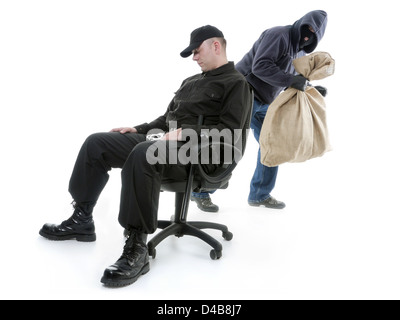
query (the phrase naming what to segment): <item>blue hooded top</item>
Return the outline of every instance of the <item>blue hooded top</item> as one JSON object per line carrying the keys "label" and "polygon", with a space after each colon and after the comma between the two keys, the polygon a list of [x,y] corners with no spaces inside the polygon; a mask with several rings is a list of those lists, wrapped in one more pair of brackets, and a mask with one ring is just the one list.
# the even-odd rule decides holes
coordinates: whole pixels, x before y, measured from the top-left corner
{"label": "blue hooded top", "polygon": [[[236,64],[236,69],[245,76],[247,80],[254,90],[255,98],[264,104],[271,104],[284,88],[289,87],[295,74],[294,67],[292,61],[308,53],[313,52],[324,35],[327,23],[327,12],[320,10],[316,10],[308,13],[292,25],[275,27],[264,31],[248,53],[244,56],[242,60]],[[300,49],[301,33],[302,26],[311,26],[315,32],[315,36],[313,42]]]}

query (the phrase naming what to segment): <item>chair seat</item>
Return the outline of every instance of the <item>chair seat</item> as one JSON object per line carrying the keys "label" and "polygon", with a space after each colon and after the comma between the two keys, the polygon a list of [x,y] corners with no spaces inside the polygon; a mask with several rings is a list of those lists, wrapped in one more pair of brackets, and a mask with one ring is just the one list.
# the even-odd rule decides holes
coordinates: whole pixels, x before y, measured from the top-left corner
{"label": "chair seat", "polygon": [[[219,184],[205,183],[206,182],[201,183],[200,181],[194,180],[193,183],[192,190],[195,192],[210,192],[214,191],[218,189],[227,189],[229,185],[228,181],[223,184]],[[174,192],[185,192],[187,183],[187,181],[186,181],[163,180],[162,183],[161,187],[161,191]]]}
{"label": "chair seat", "polygon": [[[179,181],[166,179],[162,181],[161,188],[162,191],[175,192],[185,192],[187,184],[187,181]],[[193,183],[193,187],[196,188],[200,187],[200,181],[194,180]]]}

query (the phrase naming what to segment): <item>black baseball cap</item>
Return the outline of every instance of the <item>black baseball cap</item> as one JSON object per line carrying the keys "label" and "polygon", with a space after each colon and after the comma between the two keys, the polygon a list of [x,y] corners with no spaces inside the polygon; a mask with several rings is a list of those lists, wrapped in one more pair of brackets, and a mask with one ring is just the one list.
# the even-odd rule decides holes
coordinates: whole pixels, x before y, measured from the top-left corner
{"label": "black baseball cap", "polygon": [[190,44],[184,51],[182,51],[180,55],[184,58],[188,57],[192,54],[193,50],[197,49],[205,40],[216,37],[220,38],[224,38],[224,36],[222,32],[218,29],[217,28],[210,25],[206,25],[195,30],[191,33]]}

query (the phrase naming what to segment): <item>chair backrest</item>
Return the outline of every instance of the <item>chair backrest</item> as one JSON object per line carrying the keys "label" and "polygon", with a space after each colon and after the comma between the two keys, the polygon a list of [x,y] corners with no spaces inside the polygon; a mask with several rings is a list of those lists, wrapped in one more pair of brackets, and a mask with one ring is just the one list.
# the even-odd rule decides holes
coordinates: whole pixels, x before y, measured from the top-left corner
{"label": "chair backrest", "polygon": [[233,145],[224,145],[227,147],[232,149],[232,160],[228,163],[224,163],[213,172],[210,175],[200,162],[197,166],[197,172],[195,180],[196,182],[193,186],[195,192],[202,192],[213,191],[217,189],[227,189],[233,171],[243,156],[246,148],[248,135],[249,134],[252,115],[252,111],[254,99],[254,94],[252,90],[248,101],[243,112],[243,126],[239,135],[235,137]]}

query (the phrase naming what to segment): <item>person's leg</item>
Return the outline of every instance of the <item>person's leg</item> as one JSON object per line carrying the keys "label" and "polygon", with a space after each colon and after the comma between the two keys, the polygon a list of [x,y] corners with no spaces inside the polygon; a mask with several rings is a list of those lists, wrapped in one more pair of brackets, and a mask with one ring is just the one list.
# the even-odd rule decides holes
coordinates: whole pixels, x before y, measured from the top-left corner
{"label": "person's leg", "polygon": [[84,143],[78,155],[72,174],[69,185],[69,191],[73,198],[78,203],[87,203],[95,205],[99,197],[109,178],[108,172],[113,168],[122,168],[126,160],[130,153],[136,145],[146,140],[145,135],[129,133],[127,134],[122,134],[118,132],[111,132],[107,133],[99,133],[89,136]]}
{"label": "person's leg", "polygon": [[[256,168],[251,181],[250,188],[250,193],[248,199],[249,204],[253,206],[266,206],[272,208],[280,209],[284,207],[284,203],[278,201],[271,196],[271,193],[275,186],[278,172],[278,167],[269,167],[262,164],[260,160],[261,152],[259,148],[258,152]],[[269,105],[263,105],[258,100],[254,100],[251,128],[258,143],[260,138],[261,131],[267,111],[268,111]]]}
{"label": "person's leg", "polygon": [[215,191],[211,192],[202,192],[196,193],[198,192],[192,192],[191,198],[191,202],[192,201],[196,202],[198,208],[203,211],[206,212],[217,212],[219,211],[219,207],[212,202],[210,195],[211,194],[215,193]]}
{"label": "person's leg", "polygon": [[75,239],[79,241],[95,241],[96,237],[94,224],[92,216],[93,209],[101,193],[109,178],[108,173],[112,168],[122,168],[123,165],[131,150],[139,143],[145,140],[145,135],[129,134],[123,135],[114,131],[113,133],[100,133],[94,134],[88,137],[82,146],[77,158],[69,184],[69,190],[74,200],[74,213],[68,220],[64,221],[59,225],[53,224],[45,224],[39,233],[43,236],[51,240],[66,240]]}
{"label": "person's leg", "polygon": [[[172,143],[165,141],[158,141],[156,142],[145,142],[141,143],[134,148],[126,161],[121,173],[122,182],[119,221],[122,227],[126,229],[134,228],[144,233],[151,234],[157,229],[157,219],[159,199],[161,184],[163,178],[168,178],[176,180],[186,180],[189,166],[179,164],[177,159],[170,162],[170,157],[178,154],[179,147],[184,143]],[[156,158],[149,159],[154,155],[155,149],[157,154]],[[153,159],[162,160],[157,162]]]}
{"label": "person's leg", "polygon": [[[122,227],[129,230],[129,235],[124,248],[122,256],[112,265],[106,269],[102,278],[101,282],[107,286],[114,287],[129,285],[133,283],[142,275],[149,271],[149,256],[146,244],[147,235],[154,233],[157,228],[157,222],[159,199],[162,179],[167,177],[179,180],[187,178],[188,172],[188,166],[176,164],[169,164],[168,157],[171,153],[177,154],[177,150],[169,151],[170,144],[164,140],[157,142],[145,142],[136,146],[129,156],[121,172],[122,182],[119,221]],[[157,145],[166,144],[165,148],[160,148],[159,153],[167,152],[164,155],[165,162],[162,163],[150,164],[148,156],[154,153],[148,149]]]}

